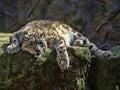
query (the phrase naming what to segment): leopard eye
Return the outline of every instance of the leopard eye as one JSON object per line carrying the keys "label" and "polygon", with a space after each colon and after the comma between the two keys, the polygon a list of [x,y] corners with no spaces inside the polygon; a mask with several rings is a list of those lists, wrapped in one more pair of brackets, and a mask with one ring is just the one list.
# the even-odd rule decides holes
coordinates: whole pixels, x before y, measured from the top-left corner
{"label": "leopard eye", "polygon": [[29,46],[33,46],[34,45],[31,41],[31,43],[29,43]]}
{"label": "leopard eye", "polygon": [[44,42],[39,42],[40,45],[44,44],[42,43]]}
{"label": "leopard eye", "polygon": [[44,47],[43,43],[42,45],[41,43],[41,47]]}
{"label": "leopard eye", "polygon": [[41,46],[42,48],[44,46],[43,43],[44,42],[39,42],[39,43]]}

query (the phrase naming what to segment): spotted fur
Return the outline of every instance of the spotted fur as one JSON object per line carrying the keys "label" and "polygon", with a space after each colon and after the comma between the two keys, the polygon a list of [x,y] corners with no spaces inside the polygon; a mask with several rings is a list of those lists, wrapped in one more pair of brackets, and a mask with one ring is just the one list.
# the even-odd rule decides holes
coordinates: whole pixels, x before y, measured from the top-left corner
{"label": "spotted fur", "polygon": [[37,21],[33,21],[27,24],[19,30],[17,32],[13,33],[11,37],[10,38],[10,43],[7,47],[7,52],[10,54],[16,53],[20,51],[20,49],[21,49],[30,53],[34,55],[36,56],[34,57],[40,57],[42,52],[46,51],[47,47],[51,48],[55,48],[57,53],[57,57],[56,58],[59,66],[62,71],[63,71],[69,67],[69,60],[67,51],[66,46],[76,45],[79,46],[84,46],[89,48],[91,52],[94,52],[95,56],[100,57],[107,57],[111,55],[111,52],[109,51],[105,51],[98,49],[96,45],[90,42],[89,39],[84,36],[80,33],[77,32],[72,28],[66,24],[63,23],[58,21],[40,20],[35,20]]}

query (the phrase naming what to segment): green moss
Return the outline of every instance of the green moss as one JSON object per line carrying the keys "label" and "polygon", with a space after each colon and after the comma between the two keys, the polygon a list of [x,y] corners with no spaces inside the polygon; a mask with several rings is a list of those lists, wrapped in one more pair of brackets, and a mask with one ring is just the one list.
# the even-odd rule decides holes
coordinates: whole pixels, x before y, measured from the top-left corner
{"label": "green moss", "polygon": [[[72,56],[70,59],[72,67],[68,70],[63,73],[59,68],[56,59],[56,53],[54,49],[52,52],[49,50],[41,56],[43,57],[39,59],[36,59],[31,55],[29,53],[25,52],[22,51],[17,54],[13,55],[8,55],[7,53],[3,53],[0,57],[0,67],[1,65],[0,72],[1,73],[0,78],[2,79],[0,83],[1,86],[0,87],[4,89],[6,89],[10,88],[14,90],[20,90],[22,89],[20,88],[25,88],[21,90],[24,90],[25,90],[26,86],[30,86],[27,84],[30,84],[30,81],[26,81],[32,78],[30,77],[34,77],[32,81],[39,85],[35,87],[35,90],[37,89],[43,90],[44,87],[44,90],[52,90],[55,88],[60,88],[63,90],[74,90],[72,89],[76,88],[76,90],[83,90],[81,89],[77,89],[81,87],[86,88],[81,84],[77,86],[76,87],[76,78],[78,78],[77,80],[78,80],[84,77],[85,78],[84,72],[83,69],[82,71],[83,67],[87,66],[88,61],[87,61],[86,57],[90,57],[85,55],[83,61],[81,61],[78,59],[82,56],[77,55],[75,57],[71,55],[74,54],[69,52],[70,56]],[[76,48],[74,48],[70,47],[69,49],[68,47],[68,51],[75,51]],[[78,47],[77,49],[79,49]],[[78,53],[77,51],[76,53]]]}
{"label": "green moss", "polygon": [[111,47],[111,51],[113,52],[113,57],[115,58],[116,57],[120,57],[120,45],[119,45],[117,46],[116,46],[112,48]]}
{"label": "green moss", "polygon": [[9,39],[9,36],[12,34],[8,33],[0,33],[0,54],[4,52],[2,50],[2,45],[5,43],[7,43]]}

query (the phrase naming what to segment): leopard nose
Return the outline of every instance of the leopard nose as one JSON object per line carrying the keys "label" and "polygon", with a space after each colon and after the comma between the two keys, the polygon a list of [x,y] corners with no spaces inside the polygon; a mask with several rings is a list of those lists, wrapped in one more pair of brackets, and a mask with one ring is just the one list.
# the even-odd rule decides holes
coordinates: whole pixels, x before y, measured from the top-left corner
{"label": "leopard nose", "polygon": [[36,50],[37,54],[38,53],[42,52],[40,50]]}

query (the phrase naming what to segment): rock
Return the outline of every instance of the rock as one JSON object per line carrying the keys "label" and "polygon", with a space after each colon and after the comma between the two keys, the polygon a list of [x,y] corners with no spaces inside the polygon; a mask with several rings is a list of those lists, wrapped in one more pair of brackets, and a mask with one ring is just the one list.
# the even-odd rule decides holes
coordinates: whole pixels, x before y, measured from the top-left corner
{"label": "rock", "polygon": [[[5,32],[13,32],[17,30],[27,23],[34,20],[39,19],[59,20],[62,21],[66,23],[72,27],[74,27],[75,30],[81,32],[89,38],[101,48],[106,49],[107,49],[115,45],[118,45],[120,41],[119,34],[120,36],[120,0],[44,0],[46,1],[40,0],[28,0],[24,1],[14,0],[0,0],[0,27],[1,25],[0,31]],[[98,28],[100,24],[101,24],[106,20],[108,20],[108,23],[102,26],[100,31],[97,33],[96,34],[96,29]]]}
{"label": "rock", "polygon": [[71,65],[69,69],[62,72],[59,68],[55,58],[56,57],[56,53],[54,49],[52,52],[49,48],[44,54],[43,52],[42,58],[38,59],[36,59],[30,54],[26,52],[22,51],[17,54],[11,55],[6,54],[8,53],[2,53],[0,56],[0,90],[41,90],[85,90],[85,83],[86,77],[89,67],[91,61],[90,60],[91,55],[88,49],[83,47],[68,47],[68,52],[70,60],[70,65]]}
{"label": "rock", "polygon": [[95,59],[92,61],[90,70],[88,76],[88,82],[92,90],[120,90],[120,45],[118,46],[114,46],[116,47],[111,48],[112,53],[113,51],[113,56],[109,59],[103,60],[93,58]]}
{"label": "rock", "polygon": [[[17,54],[13,55],[8,55],[7,53],[3,53],[2,49],[0,48],[0,90],[62,90],[85,90],[86,87],[86,90],[119,90],[120,88],[120,45],[119,45],[112,48],[111,49],[112,53],[113,51],[113,56],[109,59],[104,59],[92,58],[92,62],[90,66],[91,59],[90,61],[90,55],[88,49],[83,47],[68,47],[68,51],[70,60],[71,67],[67,70],[65,72],[61,72],[59,68],[55,59],[56,55],[55,50],[52,51],[48,49],[44,54],[43,54],[41,59],[37,59],[33,58],[33,56],[28,53],[22,51]],[[8,42],[8,37],[11,35],[9,34],[0,33],[0,46],[1,48],[1,45]],[[89,65],[90,67],[91,65],[89,72],[88,74]],[[84,86],[86,85],[87,87]]]}

